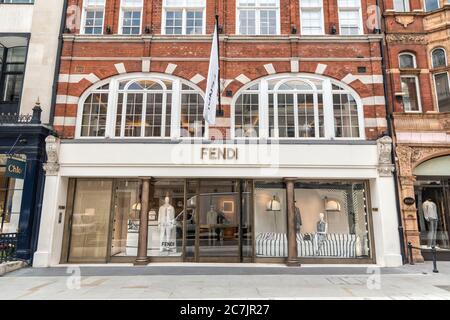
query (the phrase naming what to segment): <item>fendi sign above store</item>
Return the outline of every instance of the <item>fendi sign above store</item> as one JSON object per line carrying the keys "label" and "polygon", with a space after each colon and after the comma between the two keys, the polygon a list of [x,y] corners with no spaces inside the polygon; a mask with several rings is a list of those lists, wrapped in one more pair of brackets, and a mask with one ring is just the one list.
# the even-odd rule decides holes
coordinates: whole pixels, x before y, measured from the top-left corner
{"label": "fendi sign above store", "polygon": [[202,147],[201,150],[201,159],[204,160],[238,160],[239,158],[239,154],[238,149],[237,147],[233,148],[227,147]]}

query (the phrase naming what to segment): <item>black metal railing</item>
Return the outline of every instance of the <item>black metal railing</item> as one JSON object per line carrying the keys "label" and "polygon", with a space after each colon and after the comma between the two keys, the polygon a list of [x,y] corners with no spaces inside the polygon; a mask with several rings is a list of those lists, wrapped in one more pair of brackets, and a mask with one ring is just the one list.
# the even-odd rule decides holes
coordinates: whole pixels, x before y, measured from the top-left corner
{"label": "black metal railing", "polygon": [[[436,248],[433,244],[433,246],[431,246],[432,257],[433,265],[433,273],[439,273],[438,269],[437,268],[437,257]],[[408,242],[408,253],[409,261],[410,265],[414,265],[413,253],[413,249],[422,250],[422,248],[413,247],[411,242]]]}
{"label": "black metal railing", "polygon": [[22,123],[26,124],[31,122],[32,116],[33,115],[23,114],[19,114],[13,113],[15,114],[5,113],[0,113],[0,124],[22,124]]}
{"label": "black metal railing", "polygon": [[10,261],[15,261],[16,259],[17,239],[18,234],[16,233],[3,233],[5,234],[0,234],[0,263],[2,263]]}

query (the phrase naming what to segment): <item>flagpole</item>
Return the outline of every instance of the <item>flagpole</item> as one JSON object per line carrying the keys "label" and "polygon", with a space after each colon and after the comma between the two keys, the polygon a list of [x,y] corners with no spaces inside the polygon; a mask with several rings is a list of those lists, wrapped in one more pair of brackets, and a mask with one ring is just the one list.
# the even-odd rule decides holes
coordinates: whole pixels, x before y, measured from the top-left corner
{"label": "flagpole", "polygon": [[219,78],[218,85],[218,109],[216,113],[217,117],[223,117],[223,113],[221,101],[221,74],[220,55],[220,45],[219,26],[219,15],[215,15],[216,22],[217,42],[217,47],[218,55],[217,60],[218,58],[218,80]]}

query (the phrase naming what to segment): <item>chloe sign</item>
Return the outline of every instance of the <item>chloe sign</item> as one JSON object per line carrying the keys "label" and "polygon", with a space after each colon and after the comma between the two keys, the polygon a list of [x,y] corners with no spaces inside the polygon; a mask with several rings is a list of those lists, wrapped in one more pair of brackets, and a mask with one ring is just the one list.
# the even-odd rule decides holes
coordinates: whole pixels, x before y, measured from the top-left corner
{"label": "chloe sign", "polygon": [[238,148],[222,147],[202,147],[201,150],[201,159],[204,160],[238,160]]}

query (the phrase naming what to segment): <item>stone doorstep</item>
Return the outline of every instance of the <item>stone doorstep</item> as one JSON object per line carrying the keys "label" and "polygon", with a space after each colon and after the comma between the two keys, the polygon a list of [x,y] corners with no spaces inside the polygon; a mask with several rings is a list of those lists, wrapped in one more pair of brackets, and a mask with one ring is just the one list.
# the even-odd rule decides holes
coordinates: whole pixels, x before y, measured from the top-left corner
{"label": "stone doorstep", "polygon": [[23,261],[10,261],[12,262],[8,262],[0,264],[0,276],[2,276],[6,274],[7,273],[17,270],[26,266],[26,263]]}

